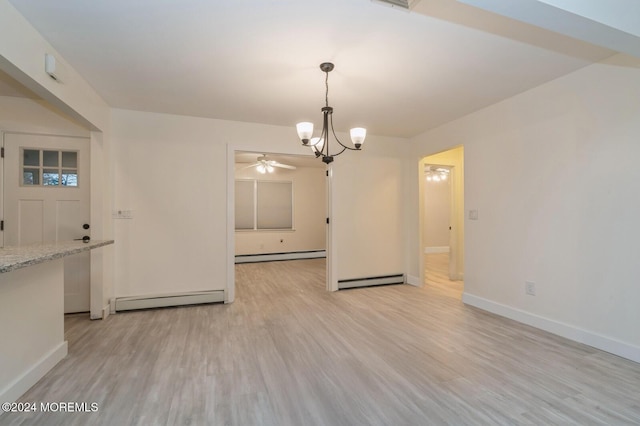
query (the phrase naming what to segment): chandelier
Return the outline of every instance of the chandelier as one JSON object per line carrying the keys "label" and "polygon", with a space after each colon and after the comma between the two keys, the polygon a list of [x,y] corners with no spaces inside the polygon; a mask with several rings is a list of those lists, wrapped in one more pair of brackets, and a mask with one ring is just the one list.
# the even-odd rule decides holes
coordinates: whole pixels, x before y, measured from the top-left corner
{"label": "chandelier", "polygon": [[[325,100],[325,105],[321,110],[323,114],[323,125],[321,133],[319,137],[312,137],[313,133],[313,123],[309,122],[301,122],[296,125],[298,135],[304,146],[310,146],[317,157],[322,157],[322,161],[326,164],[330,164],[335,156],[342,154],[346,150],[360,150],[366,136],[366,128],[353,128],[349,131],[354,148],[344,145],[338,138],[333,127],[332,117],[333,109],[328,103],[328,74],[334,69],[334,64],[326,62],[320,64],[320,68],[325,74],[325,85],[326,89]],[[340,145],[337,152],[330,153],[329,138],[331,133],[336,142]]]}

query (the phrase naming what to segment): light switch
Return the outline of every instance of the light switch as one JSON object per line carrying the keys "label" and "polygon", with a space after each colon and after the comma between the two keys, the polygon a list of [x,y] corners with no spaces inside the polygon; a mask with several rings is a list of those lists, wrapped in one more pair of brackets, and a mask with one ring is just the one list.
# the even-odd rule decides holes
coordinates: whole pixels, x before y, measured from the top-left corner
{"label": "light switch", "polygon": [[469,210],[469,215],[468,215],[470,220],[478,220],[478,210],[476,209],[471,209],[473,210]]}

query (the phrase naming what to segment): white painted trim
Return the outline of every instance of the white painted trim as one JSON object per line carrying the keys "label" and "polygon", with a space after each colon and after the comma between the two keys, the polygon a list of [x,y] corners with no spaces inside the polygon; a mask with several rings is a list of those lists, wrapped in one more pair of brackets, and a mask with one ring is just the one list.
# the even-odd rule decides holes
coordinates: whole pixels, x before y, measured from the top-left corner
{"label": "white painted trim", "polygon": [[326,250],[311,250],[309,251],[290,252],[282,253],[267,253],[257,254],[235,255],[235,264],[265,262],[291,260],[311,259],[320,258],[326,258]]}
{"label": "white painted trim", "polygon": [[205,291],[181,293],[167,294],[150,295],[126,297],[116,298],[116,311],[144,309],[161,307],[178,306],[211,303],[224,302],[224,290],[213,290],[211,291]]}
{"label": "white painted trim", "polygon": [[424,249],[424,253],[426,254],[441,253],[449,253],[451,247],[447,246],[434,246],[432,247],[425,247]]}
{"label": "white painted trim", "polygon": [[110,308],[110,304],[108,303],[109,304],[105,305],[102,311],[102,320],[106,320],[107,318],[111,313]]}
{"label": "white painted trim", "polygon": [[326,249],[327,253],[326,270],[326,283],[328,291],[338,291],[339,287],[338,280],[338,261],[337,263],[339,248],[337,243],[338,239],[337,232],[333,222],[335,217],[335,206],[333,186],[335,171],[331,162],[326,168],[327,174],[328,172],[326,183],[327,217],[329,221],[326,228]]}
{"label": "white painted trim", "polygon": [[404,274],[393,274],[393,275],[374,277],[366,277],[353,279],[343,280],[338,280],[338,285],[339,289],[347,289],[359,287],[366,287],[380,285],[399,284],[403,284],[406,282]]}
{"label": "white painted trim", "polygon": [[0,393],[0,402],[14,402],[24,394],[43,377],[60,361],[65,358],[68,352],[68,345],[67,341],[63,341],[46,354],[13,382],[4,388]]}
{"label": "white painted trim", "polygon": [[422,287],[422,281],[421,281],[419,276],[406,275],[407,280],[407,284],[409,284],[418,287]]}
{"label": "white painted trim", "polygon": [[588,345],[593,347],[616,355],[636,362],[640,362],[640,347],[624,342],[568,324],[543,317],[464,292],[462,298],[464,303],[481,309],[534,327],[571,340]]}
{"label": "white painted trim", "polygon": [[227,242],[227,284],[224,293],[224,303],[233,303],[235,296],[235,157],[236,147],[227,143],[227,230],[226,234]]}

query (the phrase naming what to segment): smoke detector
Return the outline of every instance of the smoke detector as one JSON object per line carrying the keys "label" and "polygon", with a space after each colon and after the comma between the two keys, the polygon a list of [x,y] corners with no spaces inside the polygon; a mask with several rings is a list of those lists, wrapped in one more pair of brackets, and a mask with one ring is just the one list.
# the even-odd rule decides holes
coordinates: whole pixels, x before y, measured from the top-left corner
{"label": "smoke detector", "polygon": [[410,10],[421,0],[372,0],[373,2],[382,4],[390,7],[408,10]]}

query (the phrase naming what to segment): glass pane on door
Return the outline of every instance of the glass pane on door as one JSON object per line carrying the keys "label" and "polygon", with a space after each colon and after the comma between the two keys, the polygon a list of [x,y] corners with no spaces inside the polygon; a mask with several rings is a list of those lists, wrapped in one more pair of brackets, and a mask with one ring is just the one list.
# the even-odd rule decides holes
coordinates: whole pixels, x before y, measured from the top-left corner
{"label": "glass pane on door", "polygon": [[23,165],[26,166],[36,166],[36,167],[40,165],[39,150],[25,149],[24,148],[23,155]]}
{"label": "glass pane on door", "polygon": [[59,184],[60,179],[58,170],[54,169],[44,169],[43,174],[43,185],[48,186],[58,186]]}
{"label": "glass pane on door", "polygon": [[40,184],[39,173],[39,169],[25,168],[23,170],[23,185],[38,185]]}

